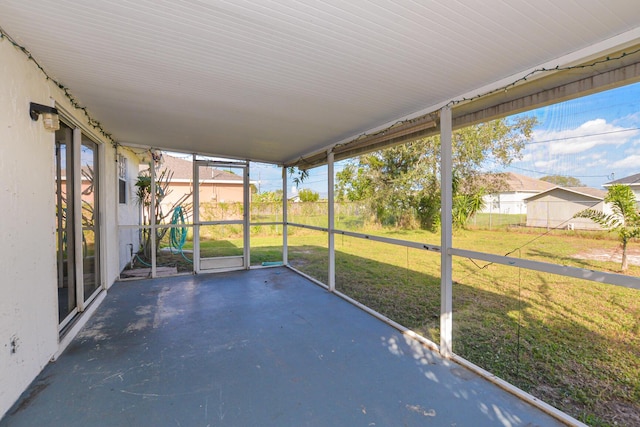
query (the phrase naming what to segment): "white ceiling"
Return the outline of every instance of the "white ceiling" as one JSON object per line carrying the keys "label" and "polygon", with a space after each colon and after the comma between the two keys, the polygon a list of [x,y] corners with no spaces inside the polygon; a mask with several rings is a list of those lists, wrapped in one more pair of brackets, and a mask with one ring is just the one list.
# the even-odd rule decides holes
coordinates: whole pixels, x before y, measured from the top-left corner
{"label": "white ceiling", "polygon": [[63,83],[118,142],[280,163],[284,163],[421,111],[429,111],[465,94],[504,83],[540,65],[575,59],[571,55],[596,55],[622,44],[637,43],[640,36],[640,2],[627,0],[457,0],[303,0],[299,1],[131,0],[90,1],[84,0],[0,0],[0,27],[31,52],[52,77]]}

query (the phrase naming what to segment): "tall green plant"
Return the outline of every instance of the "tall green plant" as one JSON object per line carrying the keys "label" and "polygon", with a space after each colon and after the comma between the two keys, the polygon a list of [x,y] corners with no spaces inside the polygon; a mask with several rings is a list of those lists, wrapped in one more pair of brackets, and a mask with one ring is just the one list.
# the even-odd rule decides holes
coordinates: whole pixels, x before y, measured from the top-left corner
{"label": "tall green plant", "polygon": [[602,211],[598,211],[593,209],[588,209],[581,211],[574,215],[574,218],[588,218],[608,230],[617,233],[622,246],[622,258],[621,269],[623,272],[628,270],[627,248],[628,244],[631,240],[640,236],[640,213],[637,207],[635,195],[629,186],[620,184],[610,186],[604,201],[610,205],[612,210],[612,214],[606,214]]}
{"label": "tall green plant", "polygon": [[470,218],[474,216],[476,213],[484,208],[485,204],[484,198],[486,191],[484,187],[478,187],[471,190],[465,189],[461,189],[461,182],[455,173],[453,177],[452,224],[454,228],[465,228]]}

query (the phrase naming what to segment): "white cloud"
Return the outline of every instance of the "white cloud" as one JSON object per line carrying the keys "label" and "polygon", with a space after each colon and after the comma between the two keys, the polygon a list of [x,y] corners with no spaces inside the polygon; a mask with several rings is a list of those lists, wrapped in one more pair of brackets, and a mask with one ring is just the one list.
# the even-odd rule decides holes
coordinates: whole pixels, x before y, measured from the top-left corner
{"label": "white cloud", "polygon": [[633,155],[639,152],[638,151],[637,145],[640,144],[640,142],[635,142],[632,147],[625,149],[624,152],[625,155]]}
{"label": "white cloud", "polygon": [[537,168],[541,169],[548,168],[552,166],[557,163],[557,159],[553,159],[549,160],[540,160],[535,162],[534,165]]}
{"label": "white cloud", "polygon": [[604,160],[604,153],[600,152],[595,152],[597,153],[590,153],[585,155],[579,156],[577,160],[580,162],[588,161],[593,160]]}
{"label": "white cloud", "polygon": [[527,162],[531,162],[533,159],[533,154],[531,153],[525,153],[522,157],[521,159],[514,159],[514,163],[520,162],[524,163]]}
{"label": "white cloud", "polygon": [[613,168],[631,168],[638,169],[640,164],[640,157],[639,153],[634,155],[631,155],[615,162],[610,166]]}
{"label": "white cloud", "polygon": [[[594,161],[586,163],[586,169],[591,169],[599,167],[608,165],[609,161],[606,159],[595,159]],[[583,170],[585,169],[580,169]]]}
{"label": "white cloud", "polygon": [[549,154],[553,155],[570,154],[580,153],[599,146],[619,146],[626,143],[635,136],[640,134],[639,130],[626,128],[614,125],[603,119],[595,119],[586,122],[576,128],[558,131],[542,131],[534,133],[534,141],[538,141],[547,145]]}
{"label": "white cloud", "polygon": [[640,124],[640,112],[635,112],[619,118],[613,121],[614,124],[622,126],[629,126],[636,125]]}

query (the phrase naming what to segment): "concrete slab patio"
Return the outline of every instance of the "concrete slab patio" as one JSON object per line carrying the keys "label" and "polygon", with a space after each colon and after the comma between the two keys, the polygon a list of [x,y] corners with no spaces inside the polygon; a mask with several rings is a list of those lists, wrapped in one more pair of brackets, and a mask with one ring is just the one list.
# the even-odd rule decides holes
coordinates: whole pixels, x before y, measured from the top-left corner
{"label": "concrete slab patio", "polygon": [[0,427],[19,426],[321,426],[562,426],[560,422],[453,362],[445,360],[402,333],[284,267],[210,275],[188,276],[116,283],[90,321],[56,362],[49,364],[0,423]]}

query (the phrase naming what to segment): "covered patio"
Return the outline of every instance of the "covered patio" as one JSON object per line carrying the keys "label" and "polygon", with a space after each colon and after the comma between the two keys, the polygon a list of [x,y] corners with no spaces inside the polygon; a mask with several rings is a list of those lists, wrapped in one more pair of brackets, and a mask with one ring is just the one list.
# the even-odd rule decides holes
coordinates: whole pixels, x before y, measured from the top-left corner
{"label": "covered patio", "polygon": [[247,271],[116,283],[104,302],[58,360],[43,371],[3,419],[0,426],[196,426],[411,426],[428,425],[451,426],[544,426],[565,425],[554,418],[454,362],[445,359],[410,336],[386,324],[285,267]]}
{"label": "covered patio", "polygon": [[[453,241],[455,130],[640,82],[640,3],[620,0],[574,2],[536,1],[298,1],[113,1],[96,4],[80,0],[52,2],[9,0],[0,3],[0,203],[5,208],[0,233],[7,243],[0,246],[0,384],[0,426],[63,425],[464,425],[511,426],[584,425],[578,420],[456,354],[453,299],[455,274],[473,281],[475,272],[500,267],[505,296],[496,305],[509,337],[517,337],[515,357],[519,357],[524,295],[520,273],[533,274],[532,294],[545,300],[554,283],[577,282],[572,300],[603,285],[640,291],[640,278],[580,264],[565,265],[565,258],[519,257],[520,246],[494,252],[477,243],[471,247]],[[336,163],[426,137],[439,138],[433,169],[437,184],[431,206],[437,217],[434,241],[339,227],[335,215]],[[400,276],[421,292],[391,302],[398,306],[421,296],[434,310],[417,309],[416,323],[430,326],[428,339],[357,299],[339,279],[358,275],[343,266],[352,265],[365,272],[391,254],[403,254],[406,268],[394,266],[361,287],[391,284],[389,295],[399,295],[392,282]],[[161,204],[158,180],[163,152],[181,156],[193,166],[182,184],[194,193],[184,197],[196,210],[182,224],[153,214]],[[234,170],[245,191],[233,218],[201,217],[205,194],[197,189],[213,167]],[[326,215],[313,225],[287,215],[293,179],[319,167],[326,169]],[[281,200],[273,216],[251,218],[251,163],[263,163],[277,169]],[[162,237],[183,229],[185,276],[161,277]],[[204,256],[223,227],[235,227],[240,237],[232,255]],[[261,227],[278,229],[268,247],[271,258],[252,262],[252,229]],[[142,281],[123,281],[123,272],[145,250],[149,254]],[[370,245],[372,264],[354,249],[348,265],[335,240]],[[535,334],[529,342],[533,362],[541,359],[556,376],[553,354],[538,355]],[[502,357],[492,328],[482,355]],[[551,318],[532,323],[543,331],[569,331]],[[411,276],[410,263],[430,263],[436,270]],[[626,389],[620,405],[635,413],[638,403]],[[618,336],[635,355],[637,331]],[[487,292],[471,293],[465,303],[474,307]],[[306,266],[306,255],[316,256],[313,273],[297,267]],[[603,336],[606,349],[628,348]],[[592,413],[579,410],[571,414],[588,423]],[[627,318],[636,313],[609,299]],[[585,342],[597,334],[597,325],[585,330]],[[552,312],[562,317],[569,312],[561,305]],[[560,400],[568,387],[551,390]]]}

